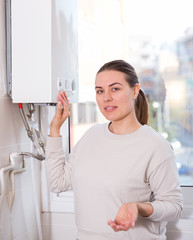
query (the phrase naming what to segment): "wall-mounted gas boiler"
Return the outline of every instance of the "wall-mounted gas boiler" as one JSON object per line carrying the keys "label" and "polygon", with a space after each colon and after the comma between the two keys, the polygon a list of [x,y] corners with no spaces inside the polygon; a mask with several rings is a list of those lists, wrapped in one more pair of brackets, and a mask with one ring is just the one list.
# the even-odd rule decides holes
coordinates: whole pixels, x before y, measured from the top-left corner
{"label": "wall-mounted gas boiler", "polygon": [[77,0],[6,0],[7,30],[7,69],[8,91],[14,103],[56,103],[57,99],[58,91],[62,90],[67,92],[71,102],[76,102],[78,99],[78,38],[77,34],[78,30],[78,5]]}

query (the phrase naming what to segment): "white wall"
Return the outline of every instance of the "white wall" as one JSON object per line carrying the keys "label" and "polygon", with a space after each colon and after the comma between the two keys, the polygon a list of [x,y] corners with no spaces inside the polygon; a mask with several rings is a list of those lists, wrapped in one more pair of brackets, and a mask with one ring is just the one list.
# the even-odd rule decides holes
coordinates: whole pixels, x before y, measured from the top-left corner
{"label": "white wall", "polygon": [[[38,239],[38,235],[34,202],[33,194],[31,172],[30,167],[30,163],[27,159],[26,166],[27,164],[27,171],[20,174],[16,174],[15,179],[15,200],[11,213],[10,210],[10,182],[8,174],[6,174],[6,194],[0,210],[0,239],[5,240],[11,240],[11,225],[13,230],[13,239],[22,240],[34,240]],[[30,142],[25,131],[19,112],[17,104],[13,104],[7,94],[6,79],[6,61],[5,54],[6,56],[5,35],[5,0],[0,0],[0,168],[9,164],[9,154],[13,152],[26,151],[30,152]],[[39,176],[39,163],[35,160],[36,177],[38,182]],[[38,186],[38,194],[40,197],[40,189]],[[2,199],[0,196],[0,203]]]}
{"label": "white wall", "polygon": [[[8,173],[5,175],[6,192],[3,203],[2,200],[2,195],[0,195],[0,202],[1,206],[0,211],[0,240],[37,240],[39,239],[35,207],[32,183],[31,163],[29,157],[26,162],[27,171],[15,175],[15,200],[11,211],[10,203],[11,199],[11,192],[10,181]],[[7,94],[6,71],[6,64],[5,19],[5,0],[0,0],[0,168],[9,165],[9,154],[15,152],[19,152],[23,151],[27,152],[31,152],[31,144],[24,127],[17,104],[13,104],[10,98]],[[75,239],[76,231],[73,214],[56,214],[44,213],[42,216],[43,220],[44,238],[45,240],[52,239],[59,239],[58,236],[62,239]],[[35,174],[37,193],[40,209],[41,207],[41,198],[40,194],[41,188],[40,171],[41,169],[40,162],[34,159],[35,167]],[[41,117],[43,120],[43,131],[46,136],[49,123],[48,119],[49,113],[49,108],[42,107]],[[24,104],[25,110],[27,110],[27,106]]]}
{"label": "white wall", "polygon": [[72,213],[43,213],[43,225],[44,239],[47,240],[75,240],[76,238],[76,229],[75,225],[74,214]]}

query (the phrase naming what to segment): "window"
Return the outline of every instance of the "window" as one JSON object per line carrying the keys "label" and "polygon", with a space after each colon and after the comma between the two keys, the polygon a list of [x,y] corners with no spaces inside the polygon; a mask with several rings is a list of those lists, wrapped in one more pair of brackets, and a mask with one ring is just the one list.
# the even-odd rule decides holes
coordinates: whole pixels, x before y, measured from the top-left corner
{"label": "window", "polygon": [[[193,39],[192,0],[175,1],[161,0],[156,1],[152,0],[142,1],[138,0],[134,1],[122,0],[90,0],[88,5],[86,0],[79,0],[79,86],[80,92],[79,103],[71,104],[71,144],[72,146],[77,142],[87,129],[96,123],[106,121],[100,113],[97,107],[95,100],[94,82],[96,73],[101,66],[106,62],[115,59],[124,59],[134,66],[138,74],[140,83],[148,98],[149,104],[150,125],[162,134],[172,145],[176,154],[176,161],[180,177],[181,186],[183,186],[184,204],[183,218],[189,218],[193,216],[192,199],[192,187],[186,186],[193,186],[193,76]],[[43,211],[59,212],[73,212],[73,192],[66,192],[58,195],[51,193],[48,199],[45,196],[49,193],[43,193]],[[51,110],[50,122],[54,114]],[[64,127],[66,133],[67,126]],[[46,191],[45,186],[42,190]],[[47,182],[43,180],[44,184]]]}
{"label": "window", "polygon": [[[80,14],[79,19],[79,58],[80,72],[79,76],[80,86],[80,103],[72,105],[71,134],[73,145],[91,125],[105,120],[99,112],[96,105],[95,98],[94,85],[95,75],[100,66],[109,60],[120,59],[124,59],[134,66],[138,74],[141,87],[148,97],[149,105],[150,125],[159,132],[170,142],[174,149],[176,156],[176,161],[180,177],[181,186],[193,186],[193,75],[193,22],[191,18],[192,14],[190,9],[191,1],[156,1],[151,0],[145,1],[122,1],[116,0],[112,1],[108,5],[109,0],[103,1],[93,1],[95,10],[90,11],[89,6],[85,6],[84,1],[80,0],[79,5]],[[91,11],[94,15],[91,22]],[[128,10],[132,7],[132,11]]]}

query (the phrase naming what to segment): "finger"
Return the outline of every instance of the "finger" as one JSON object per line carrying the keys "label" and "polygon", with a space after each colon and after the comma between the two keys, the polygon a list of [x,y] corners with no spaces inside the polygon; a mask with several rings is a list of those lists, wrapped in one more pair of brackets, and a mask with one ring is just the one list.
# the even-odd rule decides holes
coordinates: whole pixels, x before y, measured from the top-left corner
{"label": "finger", "polygon": [[68,98],[66,92],[64,92],[63,95],[66,101],[68,102]]}
{"label": "finger", "polygon": [[66,97],[64,96],[64,92],[60,91],[58,95],[58,101],[62,101],[60,102],[65,103],[66,101]]}
{"label": "finger", "polygon": [[58,95],[58,100],[65,104],[66,104],[67,101],[66,100],[62,94]]}
{"label": "finger", "polygon": [[69,101],[67,96],[65,92],[61,92],[59,96],[63,99],[66,104],[69,104]]}
{"label": "finger", "polygon": [[115,224],[114,226],[113,224],[113,230],[116,232],[120,231],[125,230],[125,227],[124,226]]}
{"label": "finger", "polygon": [[70,112],[69,103],[68,101],[64,106],[63,109],[65,110],[63,111],[64,115],[68,114],[66,115],[70,116]]}
{"label": "finger", "polygon": [[123,224],[116,224],[116,226],[114,228],[118,231],[127,231],[132,227],[131,224],[132,223],[125,223]]}
{"label": "finger", "polygon": [[113,228],[117,227],[115,226],[117,225],[113,222],[110,222],[109,225],[110,226]]}
{"label": "finger", "polygon": [[121,225],[117,225],[116,228],[118,231],[128,231],[126,230],[130,229],[125,226]]}
{"label": "finger", "polygon": [[66,102],[68,102],[68,98],[66,94],[66,92],[64,92],[60,91],[58,96],[62,98],[64,98],[62,99]]}
{"label": "finger", "polygon": [[62,96],[63,95],[60,95],[58,96],[59,102],[60,100],[65,111],[68,111],[69,107],[69,102],[67,98]]}
{"label": "finger", "polygon": [[[132,227],[135,227],[135,222],[134,221],[126,220],[122,220],[118,219],[120,220],[118,221],[115,220],[116,225],[118,226],[122,226],[120,229],[123,230],[127,231],[129,229]],[[123,229],[122,228],[123,226]]]}
{"label": "finger", "polygon": [[63,91],[59,91],[58,95],[63,96],[65,92]]}
{"label": "finger", "polygon": [[57,104],[57,109],[56,107],[57,112],[56,110],[56,115],[61,115],[62,111],[62,104],[60,100]]}
{"label": "finger", "polygon": [[108,223],[108,225],[112,224],[113,222],[114,221],[110,220],[106,223]]}
{"label": "finger", "polygon": [[117,225],[116,224],[112,224],[111,227],[115,232],[118,232]]}
{"label": "finger", "polygon": [[114,222],[111,220],[110,220],[107,222],[110,227],[116,232],[119,231],[116,229],[116,225],[115,222]]}
{"label": "finger", "polygon": [[70,114],[67,107],[63,106],[62,102],[60,100],[57,104],[57,107],[56,116],[61,117],[61,116],[65,118],[70,115]]}
{"label": "finger", "polygon": [[63,93],[62,92],[61,90],[58,94],[57,99],[58,97],[58,102],[60,97],[61,98]]}

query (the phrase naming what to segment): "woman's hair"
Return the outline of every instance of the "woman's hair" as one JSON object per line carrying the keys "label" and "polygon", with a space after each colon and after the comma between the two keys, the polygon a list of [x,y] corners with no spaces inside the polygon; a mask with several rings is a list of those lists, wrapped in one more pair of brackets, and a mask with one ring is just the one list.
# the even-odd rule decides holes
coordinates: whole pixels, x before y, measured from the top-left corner
{"label": "woman's hair", "polygon": [[[126,81],[127,81],[130,87],[134,87],[135,85],[139,83],[137,75],[134,68],[128,63],[122,60],[115,60],[105,64],[101,67],[97,73],[97,74],[104,71],[114,70],[117,71],[124,73],[126,77]],[[147,98],[144,92],[140,89],[138,96],[135,101],[135,112],[137,119],[142,125],[147,124],[148,124],[148,103]]]}

